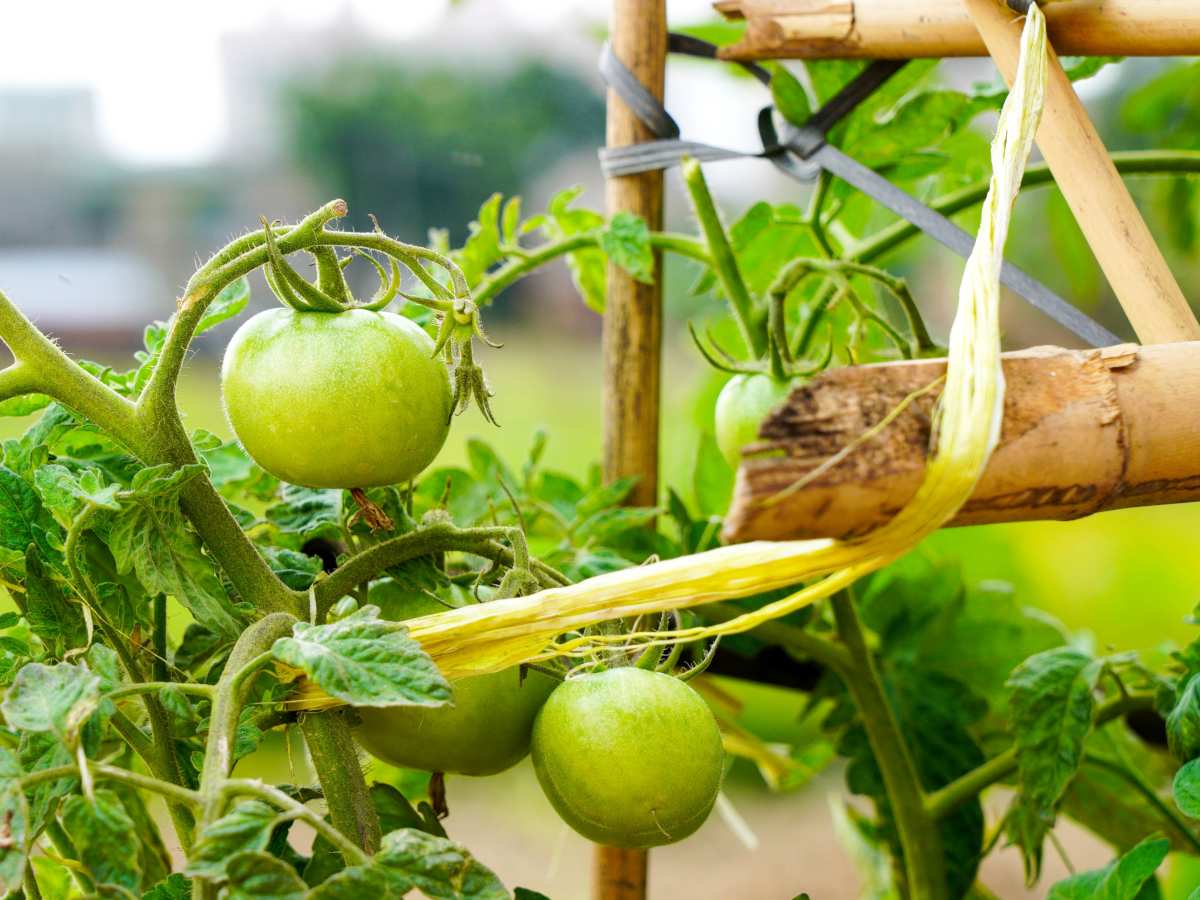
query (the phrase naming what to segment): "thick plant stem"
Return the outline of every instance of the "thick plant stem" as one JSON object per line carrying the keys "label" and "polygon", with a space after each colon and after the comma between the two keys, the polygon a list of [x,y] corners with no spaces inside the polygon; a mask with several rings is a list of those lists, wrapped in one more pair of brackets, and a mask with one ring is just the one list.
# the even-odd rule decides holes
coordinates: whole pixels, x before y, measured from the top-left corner
{"label": "thick plant stem", "polygon": [[762,358],[767,352],[767,336],[763,313],[756,305],[743,280],[732,248],[698,162],[691,159],[684,161],[682,169],[684,181],[692,201],[693,209],[709,246],[712,268],[728,300],[746,347],[754,358]]}
{"label": "thick plant stem", "polygon": [[[333,826],[367,854],[373,854],[379,849],[382,834],[379,819],[371,800],[348,723],[342,710],[304,715],[300,721],[300,727],[323,792]],[[354,860],[347,858],[347,864],[354,864]]]}
{"label": "thick plant stem", "polygon": [[940,837],[935,818],[928,813],[916,766],[888,702],[851,595],[844,591],[832,600],[839,635],[854,661],[854,668],[845,674],[847,687],[858,709],[862,723],[883,779],[902,849],[909,896],[913,900],[948,900],[947,885]]}
{"label": "thick plant stem", "polygon": [[273,613],[247,628],[234,646],[214,695],[199,791],[203,805],[198,828],[202,828],[220,816],[223,810],[222,786],[232,767],[234,742],[247,685],[253,672],[246,670],[247,665],[256,663],[278,638],[289,634],[295,618],[285,613]]}

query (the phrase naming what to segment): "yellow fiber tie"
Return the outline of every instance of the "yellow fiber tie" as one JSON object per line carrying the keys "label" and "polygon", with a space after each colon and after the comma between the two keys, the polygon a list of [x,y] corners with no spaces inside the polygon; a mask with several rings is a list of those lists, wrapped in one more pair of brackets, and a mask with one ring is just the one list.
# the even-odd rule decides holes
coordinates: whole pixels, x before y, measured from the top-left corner
{"label": "yellow fiber tie", "polygon": [[[828,596],[902,556],[951,519],[971,495],[1000,436],[1004,386],[1000,361],[999,274],[1013,206],[1041,115],[1047,63],[1045,20],[1036,4],[1032,4],[1024,26],[1018,72],[1000,117],[991,150],[993,173],[974,249],[966,265],[949,342],[947,374],[935,426],[936,445],[917,493],[891,521],[855,543],[827,540],[747,543],[604,574],[570,586],[549,589],[529,596],[478,604],[411,620],[410,631],[449,679],[499,670],[525,661],[586,655],[606,644],[639,641],[645,644],[682,641],[744,631]],[[555,643],[556,637],[601,622],[752,595],[815,578],[821,578],[790,596],[721,624],[660,633],[587,635]]]}

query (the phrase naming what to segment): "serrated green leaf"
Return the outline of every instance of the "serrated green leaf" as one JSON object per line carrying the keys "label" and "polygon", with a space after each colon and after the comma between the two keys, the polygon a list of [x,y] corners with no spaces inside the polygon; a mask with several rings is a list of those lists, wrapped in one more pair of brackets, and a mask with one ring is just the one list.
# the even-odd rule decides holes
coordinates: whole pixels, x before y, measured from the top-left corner
{"label": "serrated green leaf", "polygon": [[191,900],[192,895],[191,882],[187,877],[180,873],[173,873],[169,877],[155,885],[142,895],[142,900]]}
{"label": "serrated green leaf", "polygon": [[25,553],[25,572],[24,595],[25,617],[32,631],[47,647],[55,657],[62,658],[68,649],[84,646],[87,640],[87,628],[81,606],[69,598],[63,585],[46,569],[36,548],[31,545]]}
{"label": "serrated green leaf", "polygon": [[90,468],[74,473],[64,465],[52,464],[40,467],[35,473],[34,484],[45,506],[58,515],[60,521],[69,524],[84,505],[89,504],[103,509],[116,510],[121,507],[116,497],[121,485],[105,484],[102,474],[96,469]]}
{"label": "serrated green leaf", "polygon": [[[597,231],[604,226],[604,217],[591,210],[570,208],[572,203],[582,192],[582,188],[576,185],[561,192],[550,201],[547,214],[541,221],[542,231],[549,239],[556,240],[590,231]],[[587,248],[567,254],[567,262],[575,285],[586,305],[598,314],[603,312],[605,301],[606,279],[606,258],[604,252],[596,248]]]}
{"label": "serrated green leaf", "polygon": [[1084,741],[1091,728],[1095,704],[1093,693],[1102,667],[1100,661],[1077,649],[1062,647],[1036,654],[1017,667],[1009,679],[1011,725],[1016,738],[1019,777],[1022,793],[1040,809],[1050,810],[1058,801],[1078,766]]}
{"label": "serrated green leaf", "polygon": [[227,884],[222,896],[229,900],[302,900],[308,888],[291,866],[267,853],[249,851],[236,854],[229,859],[225,869]]}
{"label": "serrated green leaf", "polygon": [[1135,900],[1165,859],[1169,849],[1169,843],[1166,839],[1152,835],[1105,868],[1072,876],[1054,885],[1047,896],[1047,900]]}
{"label": "serrated green leaf", "polygon": [[649,241],[649,230],[644,220],[632,213],[620,212],[613,216],[608,225],[600,234],[600,246],[610,261],[624,270],[641,283],[650,284],[654,283],[654,256]]}
{"label": "serrated green leaf", "polygon": [[10,549],[24,552],[29,545],[35,542],[34,529],[40,518],[41,503],[34,489],[15,472],[6,467],[0,467],[0,546]]}
{"label": "serrated green leaf", "polygon": [[1170,749],[1177,759],[1185,762],[1200,756],[1200,674],[1195,674],[1189,678],[1180,693],[1177,701],[1166,717],[1167,736]]}
{"label": "serrated green leaf", "polygon": [[28,731],[51,732],[69,746],[74,746],[81,728],[100,703],[100,678],[84,666],[62,663],[48,666],[40,663],[31,663],[21,668],[0,706],[6,721],[11,727]]}
{"label": "serrated green leaf", "polygon": [[382,706],[405,705],[438,706],[449,702],[452,696],[450,687],[428,655],[409,637],[406,625],[380,619],[378,607],[367,605],[339,621],[322,625],[299,622],[293,626],[293,636],[277,639],[270,652],[279,660],[303,672],[326,693],[352,706]]}
{"label": "serrated green leaf", "polygon": [[470,234],[463,247],[453,253],[452,257],[462,270],[469,286],[474,287],[488,270],[505,256],[501,248],[501,237],[499,227],[500,206],[502,198],[502,194],[494,193],[481,206],[476,220],[470,223],[469,228]]}
{"label": "serrated green leaf", "polygon": [[618,539],[620,535],[631,530],[643,528],[653,521],[662,511],[656,508],[622,507],[612,507],[596,512],[579,524],[574,533],[577,541],[601,544],[610,543]]}
{"label": "serrated green leaf", "polygon": [[415,888],[431,900],[509,900],[510,894],[493,872],[475,860],[466,848],[445,838],[435,836],[416,829],[401,829],[385,834],[380,849],[368,864],[345,869],[312,891],[310,900],[345,900],[367,896],[400,897]]}
{"label": "serrated green leaf", "polygon": [[263,554],[271,568],[290,589],[303,591],[307,590],[323,570],[323,565],[320,558],[285,548],[270,546],[262,548]]}
{"label": "serrated green leaf", "polygon": [[241,313],[247,305],[251,294],[248,278],[241,276],[220,291],[208,306],[197,324],[195,334],[198,335]]}
{"label": "serrated green leaf", "polygon": [[502,234],[504,243],[513,245],[517,243],[520,233],[519,229],[522,201],[520,196],[513,196],[505,203],[502,215]]}
{"label": "serrated green leaf", "polygon": [[261,851],[267,847],[273,829],[280,819],[276,810],[260,800],[243,800],[223,816],[204,827],[190,854],[185,874],[195,877],[202,877],[216,880],[224,876],[226,866],[234,854],[245,851]]}
{"label": "serrated green leaf", "polygon": [[284,532],[297,534],[306,539],[322,533],[336,533],[340,531],[341,508],[341,491],[327,489],[314,489],[291,485],[283,485],[281,492],[281,501],[266,509],[266,518]]}
{"label": "serrated green leaf", "polygon": [[200,472],[200,466],[187,466],[172,472],[160,467],[143,470],[136,475],[130,492],[122,496],[122,509],[111,516],[108,544],[120,575],[132,572],[150,595],[163,593],[174,597],[186,606],[195,618],[211,630],[229,638],[235,638],[245,625],[242,615],[234,606],[221,583],[211,559],[205,552],[197,536],[190,529],[179,508],[178,493],[181,487]]}
{"label": "serrated green leaf", "polygon": [[43,409],[51,403],[52,399],[48,395],[34,393],[10,398],[0,402],[0,417],[21,417],[30,415]]}
{"label": "serrated green leaf", "polygon": [[0,822],[4,822],[3,833],[4,840],[0,840],[0,896],[7,896],[20,887],[27,862],[30,815],[25,797],[20,789],[19,780],[24,773],[16,755],[6,748],[0,747]]}
{"label": "serrated green leaf", "polygon": [[68,797],[63,810],[63,825],[73,840],[81,863],[98,885],[114,885],[131,892],[139,887],[141,872],[138,857],[139,838],[134,823],[115,793],[106,789],[97,789],[91,799],[78,795]]}
{"label": "serrated green leaf", "polygon": [[1175,803],[1182,813],[1194,819],[1200,819],[1200,760],[1191,760],[1179,769],[1173,781],[1172,790]]}

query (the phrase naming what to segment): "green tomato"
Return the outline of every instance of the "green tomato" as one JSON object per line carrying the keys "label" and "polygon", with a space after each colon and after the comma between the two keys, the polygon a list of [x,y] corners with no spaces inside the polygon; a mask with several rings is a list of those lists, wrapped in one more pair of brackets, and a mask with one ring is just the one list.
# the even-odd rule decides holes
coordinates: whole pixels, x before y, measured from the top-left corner
{"label": "green tomato", "polygon": [[[453,683],[453,706],[428,708],[418,707],[358,708],[361,723],[356,731],[357,740],[371,755],[394,766],[478,776],[494,774],[513,766],[528,754],[532,727],[537,712],[559,682],[543,674],[529,671],[522,682],[518,667],[497,673],[462,679]],[[380,606],[384,618],[399,620],[441,612],[448,608],[429,595],[410,590],[389,579],[371,585],[368,602]]]}
{"label": "green tomato", "polygon": [[612,846],[645,848],[677,842],[695,832],[708,816],[716,800],[722,778],[724,754],[721,736],[715,718],[704,701],[690,686],[669,675],[631,667],[625,667],[568,679],[550,697],[535,721],[532,748],[533,763],[543,791],[561,817],[576,831],[593,841]]}
{"label": "green tomato", "polygon": [[394,484],[410,480],[431,463],[447,439],[451,407],[451,385],[445,365],[433,356],[433,340],[414,322],[391,313],[360,310],[332,313],[272,309],[255,315],[238,329],[225,352],[221,376],[224,405],[230,424],[248,454],[267,471],[286,482],[317,488],[352,488]]}
{"label": "green tomato", "polygon": [[532,725],[537,713],[559,682],[541,673],[527,672],[522,684],[518,667],[496,673],[461,679],[453,683],[453,707],[415,707],[357,708],[361,723],[355,731],[358,742],[371,755],[394,766],[475,776],[491,775],[508,769],[529,754]]}
{"label": "green tomato", "polygon": [[758,440],[759,429],[766,415],[785,400],[794,386],[794,382],[778,381],[767,375],[736,375],[728,381],[719,393],[715,408],[715,428],[718,447],[730,466],[736,469],[742,460],[742,448]]}

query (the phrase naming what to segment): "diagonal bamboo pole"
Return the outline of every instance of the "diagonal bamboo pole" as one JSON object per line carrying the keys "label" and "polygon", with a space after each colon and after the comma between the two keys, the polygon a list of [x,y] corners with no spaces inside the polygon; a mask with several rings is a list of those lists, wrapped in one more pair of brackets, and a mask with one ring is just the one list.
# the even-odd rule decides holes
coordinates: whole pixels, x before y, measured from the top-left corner
{"label": "diagonal bamboo pole", "polygon": [[[1036,141],[1109,283],[1141,341],[1146,344],[1200,339],[1200,327],[1159,249],[1052,48],[1050,50],[1045,112]],[[1006,81],[1011,84],[1017,63],[1021,28],[1016,14],[996,0],[962,0]]]}
{"label": "diagonal bamboo pole", "polygon": [[[654,284],[641,284],[616,266],[609,265],[603,335],[604,476],[608,479],[632,476],[639,478],[629,502],[649,506],[657,504],[661,343],[661,265],[656,253]],[[613,52],[652,93],[662,99],[665,78],[666,34],[665,0],[612,0],[610,31]],[[597,846],[594,863],[594,900],[645,900],[649,857],[645,851]],[[661,230],[663,178],[661,171],[608,179],[606,202],[609,215],[626,210],[641,216],[652,230]],[[607,145],[620,146],[649,140],[654,137],[614,93],[608,92]]]}

